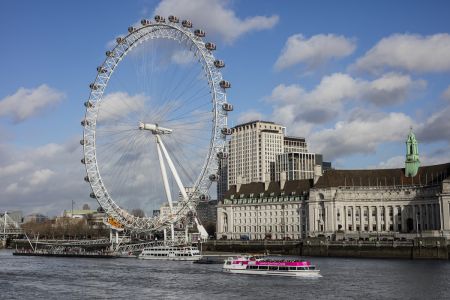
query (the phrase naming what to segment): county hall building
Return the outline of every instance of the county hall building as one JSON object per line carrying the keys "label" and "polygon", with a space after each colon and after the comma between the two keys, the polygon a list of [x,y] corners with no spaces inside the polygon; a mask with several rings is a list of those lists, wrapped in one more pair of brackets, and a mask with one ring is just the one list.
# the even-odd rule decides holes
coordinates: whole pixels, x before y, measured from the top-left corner
{"label": "county hall building", "polygon": [[310,177],[305,179],[288,179],[289,168],[280,172],[276,181],[270,181],[267,176],[264,181],[244,183],[238,179],[229,187],[217,209],[217,239],[299,239],[310,236],[324,236],[330,239],[383,237],[402,238],[409,238],[419,234],[423,236],[443,236],[450,237],[450,163],[430,166],[420,166],[417,141],[412,130],[406,139],[406,159],[404,168],[390,169],[355,170],[328,170],[324,172],[312,172]]}

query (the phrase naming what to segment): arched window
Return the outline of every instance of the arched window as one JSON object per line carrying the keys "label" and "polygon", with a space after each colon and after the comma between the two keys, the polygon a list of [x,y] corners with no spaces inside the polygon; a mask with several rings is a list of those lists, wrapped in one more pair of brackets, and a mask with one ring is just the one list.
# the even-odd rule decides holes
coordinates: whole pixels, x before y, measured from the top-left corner
{"label": "arched window", "polygon": [[319,198],[320,200],[324,200],[324,195],[321,193],[319,193]]}
{"label": "arched window", "polygon": [[228,231],[228,217],[226,213],[224,213],[223,216],[223,231],[226,232]]}

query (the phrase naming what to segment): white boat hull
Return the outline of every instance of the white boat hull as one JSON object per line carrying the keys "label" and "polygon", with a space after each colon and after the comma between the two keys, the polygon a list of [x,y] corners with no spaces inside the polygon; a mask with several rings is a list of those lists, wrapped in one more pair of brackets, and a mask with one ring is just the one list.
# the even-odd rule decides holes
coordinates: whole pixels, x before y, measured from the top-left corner
{"label": "white boat hull", "polygon": [[188,247],[182,247],[160,246],[150,247],[146,248],[139,254],[138,259],[152,260],[187,261],[196,261],[201,259],[202,257],[199,252],[197,247],[190,246]]}
{"label": "white boat hull", "polygon": [[259,275],[281,276],[292,277],[307,277],[314,278],[323,277],[319,274],[320,270],[315,270],[293,271],[272,271],[258,270],[236,269],[223,268],[223,271],[229,273],[238,274]]}
{"label": "white boat hull", "polygon": [[201,259],[203,257],[199,256],[183,257],[163,257],[145,256],[138,256],[138,259],[149,260],[160,260],[179,261],[197,261]]}

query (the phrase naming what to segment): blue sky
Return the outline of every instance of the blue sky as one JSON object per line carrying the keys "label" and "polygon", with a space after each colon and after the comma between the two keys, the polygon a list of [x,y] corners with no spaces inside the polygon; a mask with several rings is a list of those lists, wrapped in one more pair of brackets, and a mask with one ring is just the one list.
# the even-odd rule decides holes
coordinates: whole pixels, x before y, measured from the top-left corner
{"label": "blue sky", "polygon": [[83,169],[79,162],[82,154],[78,142],[82,133],[79,123],[84,113],[83,103],[89,96],[88,84],[94,79],[96,66],[103,61],[105,52],[112,41],[143,17],[152,18],[156,12],[167,16],[171,13],[191,20],[206,30],[208,39],[218,44],[215,56],[227,62],[222,75],[233,84],[227,99],[236,107],[229,120],[231,125],[257,118],[275,121],[286,126],[289,134],[305,136],[312,152],[324,153],[324,158],[340,168],[400,167],[404,159],[404,141],[411,125],[418,135],[423,165],[449,161],[450,126],[447,117],[450,112],[450,20],[448,16],[450,5],[448,1],[210,1],[203,0],[189,1],[162,0],[155,1],[3,1],[0,5],[0,33],[2,38],[0,66],[0,209],[23,209],[28,212],[39,210],[45,213],[56,213],[69,206],[72,199],[80,204],[86,202],[97,205],[88,198],[89,188],[82,181]]}

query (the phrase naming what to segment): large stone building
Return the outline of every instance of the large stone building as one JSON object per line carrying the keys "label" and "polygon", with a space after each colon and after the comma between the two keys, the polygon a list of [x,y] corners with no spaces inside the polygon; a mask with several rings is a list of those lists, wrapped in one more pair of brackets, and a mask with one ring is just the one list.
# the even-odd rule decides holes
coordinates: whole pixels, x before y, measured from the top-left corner
{"label": "large stone building", "polygon": [[312,184],[312,180],[303,180],[287,181],[283,180],[279,182],[258,182],[241,185],[233,185],[226,194],[223,203],[218,203],[217,220],[217,238],[236,239],[298,239],[303,237],[307,226],[306,220],[308,192]]}
{"label": "large stone building", "polygon": [[240,238],[244,236],[252,239],[269,238],[273,239],[288,238],[299,238],[307,236],[324,236],[331,239],[340,238],[367,238],[385,236],[396,238],[409,238],[416,235],[450,237],[450,163],[438,165],[420,167],[417,142],[413,133],[408,134],[405,168],[362,170],[327,170],[317,181],[309,180],[285,180],[286,172],[281,173],[279,182],[252,183],[243,185],[238,184],[231,187],[218,207],[218,238]]}
{"label": "large stone building", "polygon": [[420,167],[415,177],[405,177],[405,169],[363,170],[330,170],[323,175],[310,191],[308,205],[308,234],[331,236],[338,231],[350,236],[358,236],[362,233],[396,233],[400,234],[415,233],[434,235],[448,226],[448,214],[449,208],[448,204],[449,182],[446,178],[450,172],[450,164]]}

